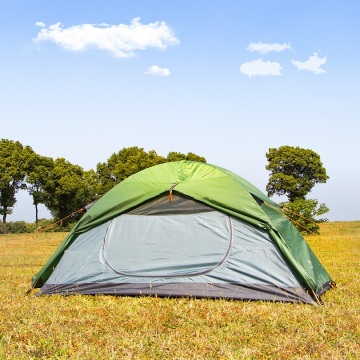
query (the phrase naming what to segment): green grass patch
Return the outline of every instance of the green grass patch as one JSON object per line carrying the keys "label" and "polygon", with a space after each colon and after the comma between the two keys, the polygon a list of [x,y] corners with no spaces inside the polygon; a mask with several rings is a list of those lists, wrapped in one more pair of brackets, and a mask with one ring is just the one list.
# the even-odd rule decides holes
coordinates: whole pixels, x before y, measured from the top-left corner
{"label": "green grass patch", "polygon": [[0,358],[9,359],[358,359],[360,355],[360,313],[359,309],[360,289],[360,222],[335,222],[321,224],[321,236],[307,236],[308,242],[337,285],[336,289],[330,291],[323,296],[324,306],[315,307],[310,305],[266,302],[254,302],[185,298],[178,299],[141,297],[83,296],[24,296],[30,285],[31,277],[41,268],[66,235],[65,233],[0,235]]}

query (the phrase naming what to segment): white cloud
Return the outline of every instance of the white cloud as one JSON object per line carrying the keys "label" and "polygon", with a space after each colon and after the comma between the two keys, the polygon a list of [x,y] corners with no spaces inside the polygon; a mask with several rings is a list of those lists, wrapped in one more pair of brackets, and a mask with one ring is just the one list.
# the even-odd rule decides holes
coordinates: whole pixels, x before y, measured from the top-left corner
{"label": "white cloud", "polygon": [[170,75],[170,70],[167,68],[161,68],[155,65],[152,66],[148,68],[148,70],[143,74],[154,76],[159,76],[166,77]]}
{"label": "white cloud", "polygon": [[46,26],[44,23],[39,21],[40,22],[36,22],[35,25],[36,26],[41,27],[42,28]]}
{"label": "white cloud", "polygon": [[[38,42],[43,41],[52,41],[62,48],[73,51],[84,51],[90,48],[94,48],[111,52],[115,57],[124,58],[130,57],[135,55],[135,51],[153,48],[164,50],[171,44],[177,44],[180,42],[174,35],[170,28],[163,22],[156,22],[147,24],[141,24],[140,18],[136,18],[131,21],[130,25],[124,24],[115,25],[101,24],[100,25],[86,24],[76,25],[66,28],[60,23],[53,24],[47,28],[43,28],[37,35],[34,41]],[[44,24],[39,22],[36,24]]]}
{"label": "white cloud", "polygon": [[246,75],[250,78],[253,76],[281,76],[281,72],[282,68],[280,64],[276,62],[266,61],[261,60],[263,59],[259,59],[253,61],[244,63],[240,67],[240,72]]}
{"label": "white cloud", "polygon": [[292,60],[292,64],[298,69],[296,70],[303,70],[310,71],[316,74],[326,73],[326,71],[320,67],[325,64],[327,60],[326,57],[322,58],[318,57],[317,53],[314,53],[307,61],[303,62]]}
{"label": "white cloud", "polygon": [[281,44],[275,43],[265,43],[259,42],[257,43],[250,43],[247,49],[251,51],[254,51],[259,52],[263,54],[266,54],[273,51],[276,52],[281,52],[288,49],[292,49],[290,43],[286,44],[286,43]]}

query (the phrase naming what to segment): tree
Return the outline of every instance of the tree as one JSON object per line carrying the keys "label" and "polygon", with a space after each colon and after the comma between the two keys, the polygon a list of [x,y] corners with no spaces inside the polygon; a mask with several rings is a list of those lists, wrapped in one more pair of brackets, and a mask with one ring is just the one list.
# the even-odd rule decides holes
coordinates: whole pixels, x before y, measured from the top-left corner
{"label": "tree", "polygon": [[190,151],[187,155],[177,152],[169,152],[166,159],[167,162],[175,161],[186,160],[202,162],[206,162],[206,159],[191,152]]}
{"label": "tree", "polygon": [[6,227],[7,215],[12,214],[12,209],[16,202],[16,193],[21,189],[26,189],[25,178],[31,161],[35,154],[31,147],[27,146],[23,146],[20,142],[5,139],[1,139],[0,144],[0,213],[3,217],[2,221],[3,225],[3,233],[6,233]]}
{"label": "tree", "polygon": [[[317,200],[307,199],[305,197],[317,183],[326,183],[328,176],[318,154],[311,150],[298,147],[284,146],[277,148],[270,148],[266,155],[268,162],[266,169],[270,171],[270,176],[266,189],[269,197],[276,195],[280,196],[284,195],[288,197],[288,202],[281,203],[286,208],[296,210],[294,213],[302,214],[302,218],[310,219],[314,216],[319,216],[329,211],[325,204],[318,205]],[[316,230],[320,227],[315,226]],[[325,219],[321,219],[317,221],[322,221]],[[307,228],[311,227],[308,224]],[[302,231],[305,229],[298,229]]]}
{"label": "tree", "polygon": [[52,158],[39,155],[36,154],[30,166],[26,179],[28,193],[32,196],[35,209],[35,218],[36,228],[38,228],[38,204],[46,204],[47,200],[49,196],[45,189],[47,185],[51,179],[54,166],[54,162]]}
{"label": "tree", "polygon": [[270,177],[266,188],[268,196],[279,195],[286,195],[290,202],[296,199],[303,199],[309,193],[316,183],[325,183],[329,177],[328,177],[318,154],[311,150],[298,147],[282,146],[277,149],[271,147],[266,155],[268,162],[266,169],[270,171]]}
{"label": "tree", "polygon": [[[51,177],[44,185],[44,190],[47,194],[46,202],[45,204],[52,214],[54,218],[60,220],[65,218],[82,208],[93,200],[95,196],[94,191],[94,187],[92,181],[94,172],[85,172],[80,166],[71,164],[71,163],[63,158],[59,158],[54,161]],[[76,220],[81,216],[78,214],[71,219]]]}

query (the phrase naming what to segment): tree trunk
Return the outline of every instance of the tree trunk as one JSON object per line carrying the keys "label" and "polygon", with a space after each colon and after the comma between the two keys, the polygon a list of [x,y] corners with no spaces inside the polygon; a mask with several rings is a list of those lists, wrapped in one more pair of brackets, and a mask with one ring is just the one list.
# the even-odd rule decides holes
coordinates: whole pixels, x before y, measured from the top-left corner
{"label": "tree trunk", "polygon": [[36,202],[35,206],[36,218],[35,224],[36,222],[36,230],[38,230],[38,205]]}
{"label": "tree trunk", "polygon": [[5,234],[7,233],[6,221],[7,213],[6,215],[6,210],[5,208],[5,213],[3,215],[3,226],[2,233]]}

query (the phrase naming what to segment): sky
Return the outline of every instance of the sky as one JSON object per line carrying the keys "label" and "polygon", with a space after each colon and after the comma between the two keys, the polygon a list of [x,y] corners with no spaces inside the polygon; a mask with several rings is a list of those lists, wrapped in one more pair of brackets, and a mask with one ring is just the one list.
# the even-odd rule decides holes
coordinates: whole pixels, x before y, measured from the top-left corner
{"label": "sky", "polygon": [[[359,1],[315,0],[290,1],[276,0],[176,0],[168,1],[146,0],[60,0],[0,0],[0,138],[14,140],[30,146],[40,155],[65,159],[89,171],[125,147],[136,146],[165,156],[171,151],[201,155],[210,163],[229,169],[252,183],[265,193],[268,180],[266,151],[286,145],[310,149],[318,153],[329,176],[327,184],[317,184],[307,197],[326,204],[331,210],[325,216],[331,221],[360,220],[359,202],[360,154],[360,48]],[[31,199],[25,191],[20,191],[12,214],[8,216],[8,221],[34,221],[35,213]],[[49,213],[42,206],[39,217],[49,217]]]}

